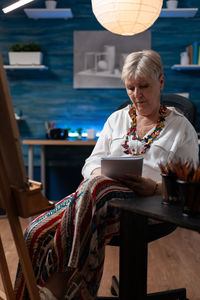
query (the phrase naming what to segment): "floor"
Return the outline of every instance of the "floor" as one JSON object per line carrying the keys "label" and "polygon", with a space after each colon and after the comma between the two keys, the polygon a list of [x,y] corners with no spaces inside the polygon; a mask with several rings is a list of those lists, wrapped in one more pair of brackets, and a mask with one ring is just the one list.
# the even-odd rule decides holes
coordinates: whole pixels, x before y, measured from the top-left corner
{"label": "floor", "polygon": [[[187,287],[187,295],[190,300],[200,300],[200,234],[196,232],[184,229],[178,228],[173,233],[161,239],[149,244],[148,271],[148,292],[152,292],[183,287]],[[106,246],[106,257],[103,277],[99,291],[99,295],[104,296],[111,296],[110,289],[112,274],[118,276],[118,263],[119,249],[115,247]],[[13,283],[14,281],[17,264],[17,255],[15,247],[13,243],[12,237],[7,219],[1,217],[0,222],[0,231],[9,268],[12,281]],[[21,220],[22,228],[24,228],[29,220]],[[3,290],[1,279],[0,280],[0,290]]]}

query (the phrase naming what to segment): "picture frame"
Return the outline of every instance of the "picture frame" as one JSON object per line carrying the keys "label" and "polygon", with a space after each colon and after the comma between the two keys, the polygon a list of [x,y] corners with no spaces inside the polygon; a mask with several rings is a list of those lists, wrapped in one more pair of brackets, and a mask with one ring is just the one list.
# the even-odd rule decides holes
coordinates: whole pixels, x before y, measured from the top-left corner
{"label": "picture frame", "polygon": [[121,72],[125,57],[132,52],[147,49],[151,49],[151,32],[147,31],[133,36],[123,36],[114,34],[105,30],[101,31],[74,31],[74,73],[73,88],[124,88],[124,84],[121,79]]}

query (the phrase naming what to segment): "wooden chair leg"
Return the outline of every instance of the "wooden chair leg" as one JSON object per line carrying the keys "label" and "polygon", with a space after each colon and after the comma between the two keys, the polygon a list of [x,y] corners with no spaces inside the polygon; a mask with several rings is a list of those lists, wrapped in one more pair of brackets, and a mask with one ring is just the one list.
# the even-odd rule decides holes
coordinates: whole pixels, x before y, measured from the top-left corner
{"label": "wooden chair leg", "polygon": [[1,290],[0,292],[0,296],[2,299],[13,300],[15,299],[13,288],[10,276],[6,259],[4,251],[2,241],[0,236],[0,271],[3,284],[5,291],[5,293],[4,294]]}

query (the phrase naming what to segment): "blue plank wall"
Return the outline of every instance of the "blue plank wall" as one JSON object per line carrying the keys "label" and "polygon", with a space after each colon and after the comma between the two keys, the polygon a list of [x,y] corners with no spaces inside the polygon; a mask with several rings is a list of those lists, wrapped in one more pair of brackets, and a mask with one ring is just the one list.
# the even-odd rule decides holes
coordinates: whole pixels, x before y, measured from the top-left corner
{"label": "blue plank wall", "polygon": [[[14,106],[16,114],[22,111],[27,120],[19,123],[21,138],[45,138],[45,132],[44,121],[49,120],[64,124],[73,129],[80,127],[85,129],[94,128],[101,130],[103,124],[110,113],[123,101],[127,98],[124,89],[73,89],[73,30],[104,30],[96,20],[92,12],[90,0],[58,0],[57,8],[70,7],[74,15],[74,19],[64,20],[43,19],[35,20],[27,18],[22,8],[6,15],[0,12],[0,49],[3,56],[4,64],[8,64],[8,52],[11,45],[18,42],[37,42],[44,50],[44,64],[49,67],[49,71],[7,71],[7,75]],[[200,132],[200,71],[186,72],[172,71],[170,67],[180,62],[180,52],[184,51],[187,45],[200,40],[200,10],[194,18],[159,18],[151,28],[152,34],[152,48],[160,53],[163,60],[166,78],[166,82],[164,92],[189,92],[191,100],[197,105],[198,118],[196,128]],[[200,7],[200,0],[179,0],[179,7]],[[36,0],[25,7],[44,8],[44,1]],[[59,177],[65,177],[66,170],[61,176],[53,175],[48,178],[54,181],[57,189]],[[1,9],[14,1],[2,0],[0,4]],[[22,146],[26,165],[27,163],[27,146]],[[36,166],[39,165],[38,155],[39,149],[35,150]],[[62,194],[50,195],[49,198],[59,197]]]}

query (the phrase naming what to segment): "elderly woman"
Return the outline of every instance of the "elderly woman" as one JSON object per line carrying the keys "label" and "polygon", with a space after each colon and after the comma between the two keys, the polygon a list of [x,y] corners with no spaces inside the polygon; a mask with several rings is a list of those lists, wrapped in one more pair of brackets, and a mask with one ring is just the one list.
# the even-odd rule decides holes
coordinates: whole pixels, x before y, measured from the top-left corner
{"label": "elderly woman", "polygon": [[[127,92],[132,104],[112,114],[106,122],[96,145],[91,155],[86,161],[82,172],[84,179],[78,188],[76,192],[57,203],[56,208],[42,215],[32,222],[25,232],[25,238],[32,262],[40,294],[41,299],[77,299],[91,300],[96,298],[102,274],[103,268],[105,246],[113,236],[119,234],[119,211],[108,206],[109,199],[120,198],[132,198],[135,193],[143,195],[161,194],[162,187],[160,177],[159,163],[175,159],[189,160],[195,164],[198,164],[198,139],[194,129],[187,119],[173,108],[168,108],[160,104],[160,93],[164,85],[164,76],[160,55],[153,50],[144,50],[139,52],[134,52],[127,56],[122,72],[122,79],[124,80]],[[108,156],[144,155],[142,176],[126,175],[118,181],[105,177],[101,175],[101,157]],[[24,282],[20,266],[19,266],[16,281],[16,299],[28,299],[27,291]]]}

